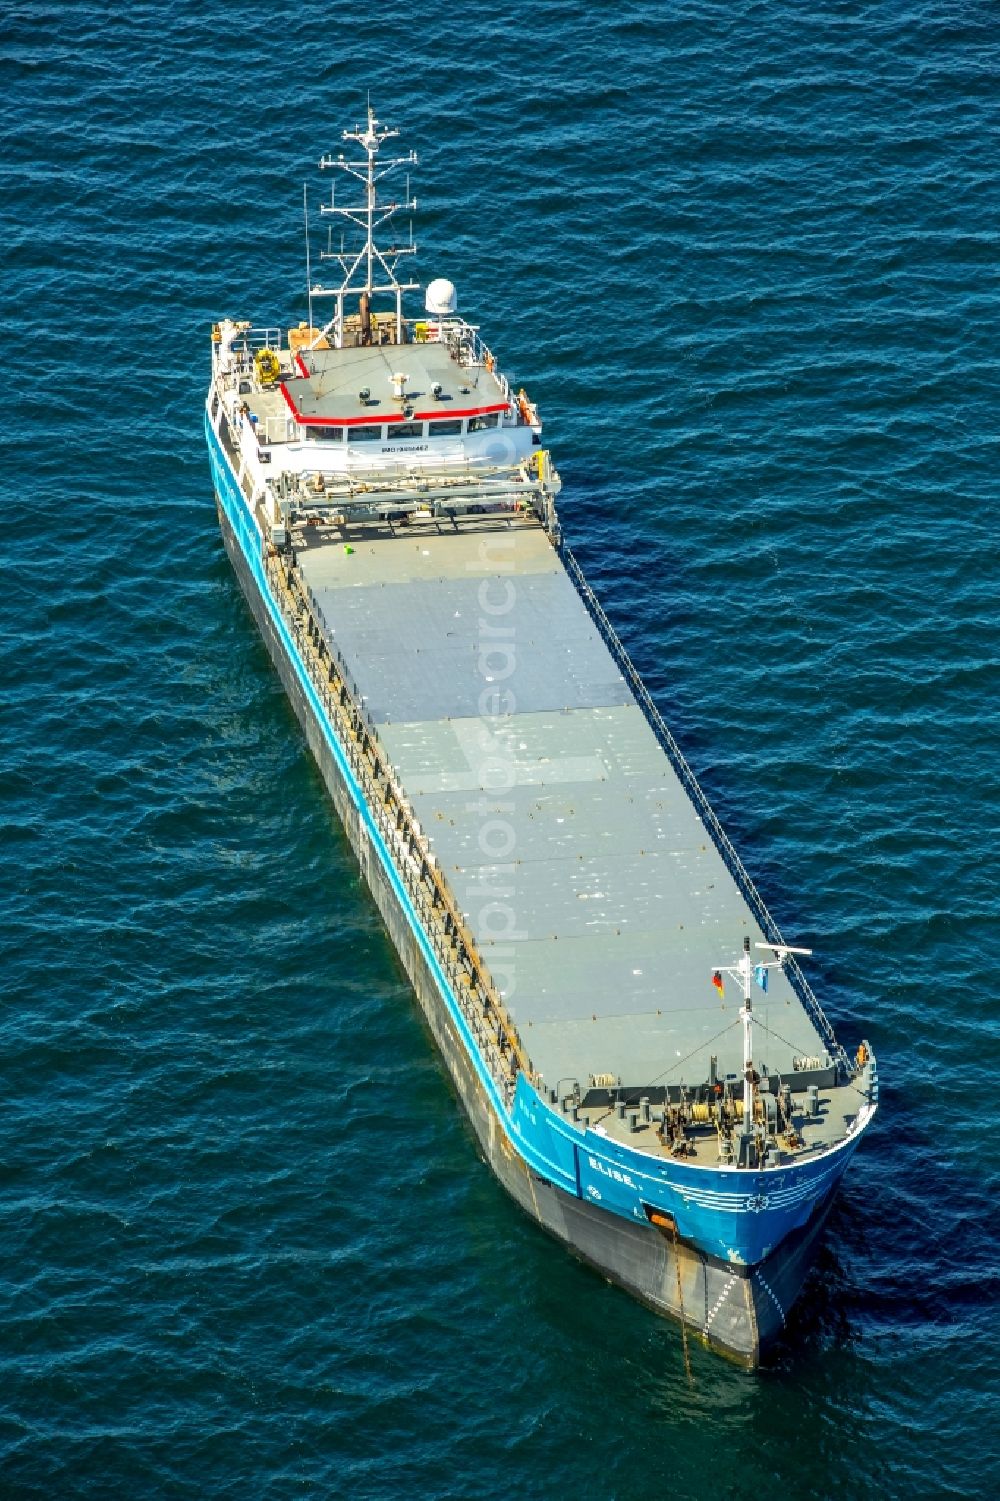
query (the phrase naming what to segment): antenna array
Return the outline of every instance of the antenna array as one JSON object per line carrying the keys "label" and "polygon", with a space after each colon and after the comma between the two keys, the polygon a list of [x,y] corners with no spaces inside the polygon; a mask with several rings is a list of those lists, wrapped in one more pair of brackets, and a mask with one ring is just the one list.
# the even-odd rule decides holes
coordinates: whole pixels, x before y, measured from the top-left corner
{"label": "antenna array", "polygon": [[396,305],[397,341],[402,339],[402,293],[420,287],[417,281],[400,281],[396,271],[400,260],[416,253],[411,220],[408,244],[377,245],[375,235],[401,211],[413,214],[417,200],[410,195],[408,174],[404,200],[378,201],[378,184],[396,168],[417,164],[416,152],[381,160],[378,155],[384,143],[399,136],[399,130],[382,127],[369,104],[366,127],[343,132],[343,141],[358,144],[366,154],[366,161],[350,160],[342,153],[321,158],[320,169],[341,171],[363,184],[365,200],[363,204],[340,205],[333,190],[329,204],[321,204],[321,214],[351,225],[365,237],[358,248],[347,249],[342,235],[340,250],[330,247],[321,253],[321,259],[338,262],[343,278],[339,287],[312,286],[311,297],[335,297],[337,306],[335,315],[313,342],[333,331],[338,348],[342,342],[345,296],[357,293],[363,325],[367,323],[370,300],[375,295],[394,295]]}

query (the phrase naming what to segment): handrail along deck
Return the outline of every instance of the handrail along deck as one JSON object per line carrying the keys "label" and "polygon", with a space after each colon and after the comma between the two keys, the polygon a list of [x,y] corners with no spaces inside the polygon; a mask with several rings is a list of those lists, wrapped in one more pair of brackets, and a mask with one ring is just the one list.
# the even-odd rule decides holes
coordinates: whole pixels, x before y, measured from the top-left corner
{"label": "handrail along deck", "polygon": [[522,1070],[533,1083],[536,1076],[516,1028],[484,964],[446,882],[440,874],[389,763],[371,719],[360,706],[359,695],[343,659],[320,627],[310,590],[294,560],[285,564],[276,549],[265,543],[264,566],[271,588],[353,771],[361,782],[367,806],[394,857],[395,867],[417,909],[477,1041],[483,1059],[510,1106],[517,1077]]}
{"label": "handrail along deck", "polygon": [[[758,920],[767,940],[778,945],[785,944],[780,929],[770,913],[690,767],[568,545],[560,539],[556,543],[557,550],[576,588],[633,692],[650,725],[701,816],[723,860]],[[833,1029],[794,955],[788,955],[784,967],[796,992],[827,1045],[831,1056],[851,1078],[856,1071]]]}

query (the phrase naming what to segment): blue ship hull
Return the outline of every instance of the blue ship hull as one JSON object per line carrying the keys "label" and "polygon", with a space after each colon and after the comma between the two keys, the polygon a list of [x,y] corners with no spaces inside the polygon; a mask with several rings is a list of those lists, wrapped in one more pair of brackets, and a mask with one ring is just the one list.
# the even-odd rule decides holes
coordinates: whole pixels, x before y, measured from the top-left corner
{"label": "blue ship hull", "polygon": [[[836,1146],[763,1171],[656,1158],[572,1123],[544,1101],[521,1074],[512,1096],[505,1097],[485,1064],[430,937],[391,856],[269,584],[264,565],[263,540],[218,437],[206,415],[206,434],[224,537],[238,575],[325,776],[369,882],[494,1172],[527,1211],[584,1257],[656,1308],[679,1316],[725,1350],[753,1363],[763,1345],[779,1331],[808,1267],[808,1251],[829,1210],[837,1186],[870,1120],[870,1115]],[[671,1235],[656,1230],[651,1213],[670,1221]]]}

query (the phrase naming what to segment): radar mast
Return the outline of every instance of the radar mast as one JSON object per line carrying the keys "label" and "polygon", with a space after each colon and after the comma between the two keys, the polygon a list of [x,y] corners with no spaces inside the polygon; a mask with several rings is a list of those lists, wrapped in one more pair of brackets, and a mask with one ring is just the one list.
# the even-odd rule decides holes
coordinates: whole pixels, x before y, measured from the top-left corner
{"label": "radar mast", "polygon": [[372,295],[394,295],[396,306],[396,341],[402,342],[402,292],[419,289],[419,282],[398,280],[397,265],[402,258],[416,253],[411,224],[409,244],[379,246],[374,236],[401,210],[411,213],[417,208],[408,183],[404,200],[378,200],[377,186],[392,170],[417,163],[416,152],[381,160],[378,155],[384,143],[399,136],[399,130],[385,128],[376,117],[369,102],[366,127],[343,132],[343,141],[356,143],[366,154],[366,161],[348,160],[343,153],[320,158],[320,169],[339,170],[358,180],[365,188],[365,204],[344,206],[337,203],[334,189],[329,204],[321,204],[321,214],[348,222],[365,236],[364,243],[356,249],[331,248],[321,254],[321,259],[338,262],[344,279],[338,287],[312,286],[311,296],[330,296],[336,298],[336,313],[323,330],[313,338],[310,348],[332,330],[337,347],[342,347],[345,296],[358,294],[363,343],[370,338],[370,311]]}

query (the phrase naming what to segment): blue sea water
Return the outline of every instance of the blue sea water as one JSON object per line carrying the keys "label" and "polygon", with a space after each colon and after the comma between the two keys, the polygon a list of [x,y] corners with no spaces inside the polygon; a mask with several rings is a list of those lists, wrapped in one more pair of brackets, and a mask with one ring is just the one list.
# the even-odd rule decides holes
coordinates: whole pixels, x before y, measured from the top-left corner
{"label": "blue sea water", "polygon": [[[967,1497],[1000,1493],[1000,1169],[996,855],[1000,800],[997,461],[998,38],[995,7],[975,0],[578,6],[555,0],[463,13],[394,0],[370,6],[7,0],[0,30],[5,274],[0,289],[9,390],[3,444],[0,1095],[0,1497],[712,1497]],[[201,433],[210,322],[225,315],[292,324],[305,316],[301,185],[364,109],[367,89],[416,149],[420,272],[454,279],[464,309],[539,403],[565,484],[561,508],[569,539],[784,929],[817,951],[809,974],[847,1045],[868,1033],[880,1054],[884,1113],[852,1169],[786,1339],[765,1370],[748,1376],[695,1346],[687,1380],[679,1332],[577,1263],[523,1218],[483,1167],[224,556]]]}

